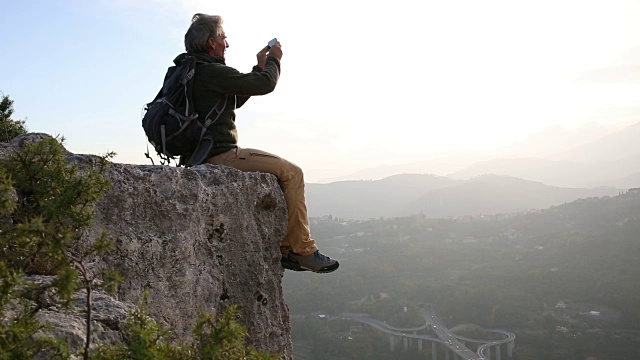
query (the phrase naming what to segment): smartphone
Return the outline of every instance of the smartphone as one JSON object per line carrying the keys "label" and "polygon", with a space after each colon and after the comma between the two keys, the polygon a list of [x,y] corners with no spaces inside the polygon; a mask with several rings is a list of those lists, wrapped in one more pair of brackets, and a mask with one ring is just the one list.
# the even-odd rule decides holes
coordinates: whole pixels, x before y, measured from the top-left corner
{"label": "smartphone", "polygon": [[268,47],[270,48],[276,45],[278,41],[277,38],[274,38],[268,42]]}

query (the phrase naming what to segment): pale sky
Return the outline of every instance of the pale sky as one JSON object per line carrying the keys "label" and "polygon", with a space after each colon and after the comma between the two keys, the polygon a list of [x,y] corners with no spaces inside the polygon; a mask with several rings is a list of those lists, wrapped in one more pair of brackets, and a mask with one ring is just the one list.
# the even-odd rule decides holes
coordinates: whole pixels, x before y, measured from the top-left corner
{"label": "pale sky", "polygon": [[0,59],[0,90],[15,101],[14,119],[26,118],[29,131],[65,135],[67,148],[72,152],[100,154],[115,150],[117,162],[150,164],[144,156],[147,142],[141,127],[141,108],[154,97],[173,58],[184,50],[183,37],[195,12],[223,15],[230,46],[226,54],[227,64],[247,73],[256,62],[255,54],[274,36],[283,43],[282,75],[274,93],[252,99],[236,113],[240,146],[268,150],[302,166],[308,183],[380,165],[421,161],[456,151],[493,151],[557,123],[573,129],[594,121],[614,129],[640,120],[640,1],[610,0],[534,0],[388,1],[200,1],[196,0],[114,1],[18,1],[0,0],[0,37],[2,48]]}

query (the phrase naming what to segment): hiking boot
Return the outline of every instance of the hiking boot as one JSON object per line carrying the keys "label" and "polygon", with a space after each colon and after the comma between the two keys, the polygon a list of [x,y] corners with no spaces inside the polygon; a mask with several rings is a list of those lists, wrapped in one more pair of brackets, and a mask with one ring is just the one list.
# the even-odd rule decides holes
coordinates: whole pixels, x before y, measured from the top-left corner
{"label": "hiking boot", "polygon": [[306,269],[301,267],[299,263],[296,261],[289,258],[288,255],[283,255],[281,259],[281,266],[285,269],[291,270],[294,271],[309,271]]}
{"label": "hiking boot", "polygon": [[301,270],[294,270],[297,271],[302,271],[307,270],[312,271],[318,273],[328,273],[336,270],[339,266],[339,262],[329,257],[324,255],[318,250],[312,254],[304,256],[295,253],[290,251],[287,259],[298,265]]}

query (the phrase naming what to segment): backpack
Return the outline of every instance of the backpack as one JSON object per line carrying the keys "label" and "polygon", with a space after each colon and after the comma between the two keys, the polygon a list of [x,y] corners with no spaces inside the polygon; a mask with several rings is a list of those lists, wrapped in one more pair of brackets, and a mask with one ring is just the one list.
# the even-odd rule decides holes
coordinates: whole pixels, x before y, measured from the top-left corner
{"label": "backpack", "polygon": [[[170,164],[172,159],[178,166],[190,166],[202,163],[213,146],[213,139],[206,133],[209,126],[216,121],[224,109],[226,102],[226,97],[222,98],[207,115],[204,122],[201,122],[195,110],[192,93],[193,89],[193,79],[198,61],[192,56],[187,56],[180,64],[170,67],[165,77],[163,86],[154,100],[145,106],[145,112],[142,119],[142,125],[149,142],[154,148],[161,160],[161,164]],[[211,121],[210,116],[222,102],[222,109],[218,110],[216,118]],[[148,147],[145,156],[153,161],[150,157]],[[181,157],[178,163],[176,157]]]}

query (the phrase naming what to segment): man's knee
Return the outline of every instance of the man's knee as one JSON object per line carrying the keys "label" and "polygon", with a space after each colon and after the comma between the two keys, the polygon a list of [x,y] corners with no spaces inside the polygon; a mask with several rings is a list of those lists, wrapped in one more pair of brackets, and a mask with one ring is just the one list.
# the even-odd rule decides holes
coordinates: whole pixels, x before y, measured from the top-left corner
{"label": "man's knee", "polygon": [[296,180],[303,181],[303,172],[301,168],[297,165],[282,158],[283,162],[284,172],[286,178],[281,179],[284,181],[289,181]]}

